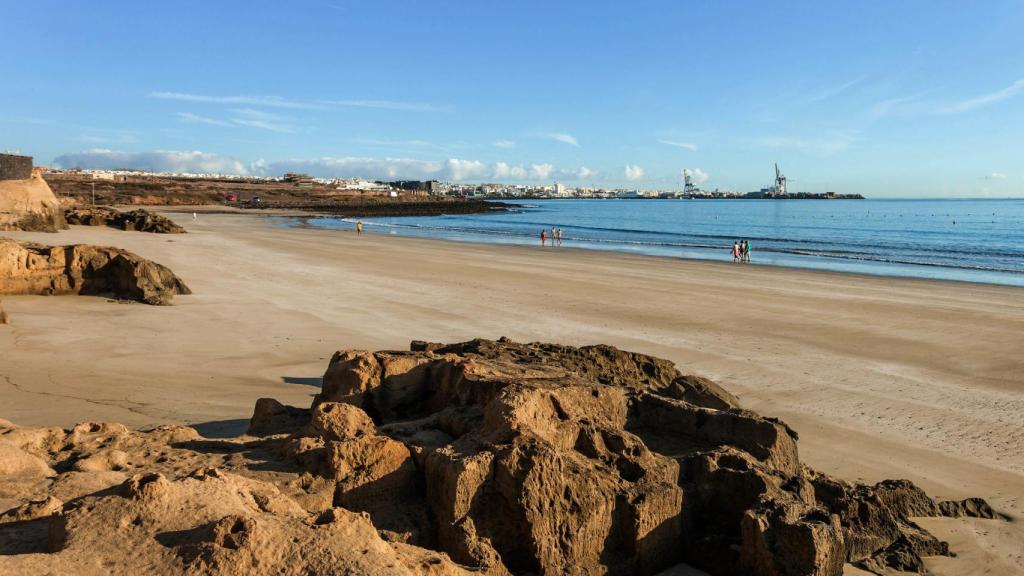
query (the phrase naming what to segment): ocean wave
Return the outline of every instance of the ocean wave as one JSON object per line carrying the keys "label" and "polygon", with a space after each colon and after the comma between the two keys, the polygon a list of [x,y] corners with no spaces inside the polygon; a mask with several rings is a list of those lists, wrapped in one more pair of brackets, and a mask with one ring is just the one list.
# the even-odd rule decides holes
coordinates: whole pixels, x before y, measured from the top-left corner
{"label": "ocean wave", "polygon": [[[872,244],[857,244],[765,237],[745,236],[755,243],[753,253],[781,254],[801,257],[942,268],[961,270],[1020,274],[1024,272],[1024,257],[1001,250],[973,250],[912,245]],[[642,248],[649,248],[651,253],[690,249],[727,252],[736,236],[648,231],[588,226],[567,226],[565,240],[578,247],[601,246],[614,250],[614,246]],[[522,239],[522,243],[533,243],[537,238],[536,232],[516,228],[502,229],[492,227],[428,224],[405,221],[400,222],[390,221],[362,220],[366,228],[405,229],[427,236],[472,235]],[[571,233],[574,231],[632,233],[638,236],[649,235],[659,239],[602,237],[598,235]],[[352,224],[359,220],[354,218],[323,218],[316,221],[318,226],[335,227],[331,222]],[[515,222],[514,226],[522,226],[523,222]],[[1013,264],[1001,264],[1008,259]],[[984,261],[997,259],[998,263]]]}

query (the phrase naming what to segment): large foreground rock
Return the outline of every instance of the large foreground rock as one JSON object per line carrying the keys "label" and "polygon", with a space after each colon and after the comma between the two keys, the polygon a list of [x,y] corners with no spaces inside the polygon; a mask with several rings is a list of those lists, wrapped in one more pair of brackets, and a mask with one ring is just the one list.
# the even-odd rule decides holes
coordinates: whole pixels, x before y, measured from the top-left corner
{"label": "large foreground rock", "polygon": [[86,245],[48,246],[0,238],[0,295],[30,294],[43,295],[72,294],[110,294],[118,298],[130,299],[152,304],[167,304],[175,294],[190,294],[189,288],[166,267],[121,249]]}
{"label": "large foreground rock", "polygon": [[0,442],[11,477],[0,486],[0,573],[381,574],[651,575],[686,564],[713,575],[839,576],[848,562],[878,574],[894,569],[923,572],[922,556],[949,554],[949,547],[912,522],[912,516],[995,516],[983,499],[938,503],[908,481],[886,481],[872,486],[850,483],[809,469],[799,461],[796,433],[780,422],[737,407],[736,399],[710,381],[679,373],[669,362],[604,346],[578,347],[477,340],[451,346],[414,342],[413,351],[340,351],[325,372],[323,389],[308,410],[260,399],[247,437],[207,441],[190,428],[166,427],[135,433],[113,423],[83,423],[72,430],[20,428],[0,421]]}
{"label": "large foreground rock", "polygon": [[185,229],[166,217],[141,209],[123,212],[111,207],[93,206],[91,207],[76,207],[68,208],[64,213],[67,223],[73,225],[106,226],[127,230],[156,233],[186,233]]}
{"label": "large foreground rock", "polygon": [[61,229],[67,228],[59,202],[38,170],[33,170],[31,178],[23,180],[0,180],[0,230],[17,230],[55,232]]}

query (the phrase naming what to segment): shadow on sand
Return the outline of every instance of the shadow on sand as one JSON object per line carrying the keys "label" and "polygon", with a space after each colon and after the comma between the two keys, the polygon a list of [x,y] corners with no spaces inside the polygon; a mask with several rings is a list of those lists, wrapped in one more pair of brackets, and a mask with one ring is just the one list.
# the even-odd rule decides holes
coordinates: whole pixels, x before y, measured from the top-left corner
{"label": "shadow on sand", "polygon": [[232,419],[230,420],[212,421],[190,425],[205,438],[231,438],[244,434],[248,428],[249,419]]}
{"label": "shadow on sand", "polygon": [[314,386],[318,388],[322,388],[322,377],[302,377],[282,376],[281,378],[282,382],[286,384],[301,385]]}

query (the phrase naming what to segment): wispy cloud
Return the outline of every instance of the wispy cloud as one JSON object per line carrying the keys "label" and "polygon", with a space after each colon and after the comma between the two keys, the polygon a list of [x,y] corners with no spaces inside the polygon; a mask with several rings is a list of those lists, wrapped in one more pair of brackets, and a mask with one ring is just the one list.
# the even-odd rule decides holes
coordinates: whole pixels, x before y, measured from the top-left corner
{"label": "wispy cloud", "polygon": [[916,107],[920,107],[920,102],[926,93],[919,93],[906,96],[892,98],[880,101],[873,105],[869,111],[869,115],[878,118],[884,117],[906,112],[909,108]]}
{"label": "wispy cloud", "polygon": [[773,149],[786,149],[806,152],[823,156],[831,155],[845,150],[860,137],[860,131],[851,129],[835,132],[826,137],[807,138],[790,136],[771,136],[756,138],[751,142],[754,146]]}
{"label": "wispy cloud", "polygon": [[984,179],[989,180],[1004,180],[1008,178],[1007,174],[999,172],[993,172],[985,177]]}
{"label": "wispy cloud", "polygon": [[491,144],[494,146],[500,148],[508,149],[516,147],[516,141],[510,140],[498,139],[500,140],[496,140]]}
{"label": "wispy cloud", "polygon": [[231,122],[238,125],[251,127],[281,133],[293,133],[297,132],[296,127],[290,124],[285,117],[254,109],[245,108],[241,109],[231,109],[233,115]]}
{"label": "wispy cloud", "polygon": [[860,84],[865,81],[869,76],[863,75],[838,85],[828,87],[810,95],[803,99],[804,104],[811,104],[827,100],[838,96]]}
{"label": "wispy cloud", "polygon": [[548,133],[544,135],[544,137],[551,140],[567,144],[576,147],[580,146],[576,137],[572,135],[564,133]]}
{"label": "wispy cloud", "polygon": [[440,106],[426,103],[383,100],[323,100],[314,102],[325,105],[329,107],[348,108],[367,108],[391,110],[417,111],[430,112],[450,112],[454,109],[450,106]]}
{"label": "wispy cloud", "polygon": [[180,112],[175,114],[179,119],[184,122],[198,124],[204,124],[225,127],[230,127],[234,125],[227,121],[220,120],[187,112]]}
{"label": "wispy cloud", "polygon": [[660,139],[656,142],[666,145],[678,148],[685,149],[692,151],[696,151],[699,149],[698,145],[692,143]]}
{"label": "wispy cloud", "polygon": [[644,176],[645,172],[643,168],[637,165],[626,165],[624,168],[624,175],[627,180],[632,181],[641,180]]}
{"label": "wispy cloud", "polygon": [[1019,79],[1008,86],[989,93],[953,102],[946,102],[934,100],[924,100],[924,93],[888,99],[878,102],[868,111],[873,117],[897,116],[948,115],[964,113],[989,106],[1014,97],[1024,92],[1024,79]]}
{"label": "wispy cloud", "polygon": [[939,109],[938,112],[942,114],[952,114],[965,112],[990,105],[1015,96],[1024,91],[1024,79],[1019,79],[1010,85],[1002,89],[986,94],[954,103]]}
{"label": "wispy cloud", "polygon": [[233,95],[223,96],[205,95],[167,91],[155,91],[148,94],[150,98],[190,102],[240,106],[249,106],[306,110],[322,110],[348,108],[359,108],[435,112],[453,111],[451,107],[441,106],[426,103],[384,100],[298,100],[269,95]]}

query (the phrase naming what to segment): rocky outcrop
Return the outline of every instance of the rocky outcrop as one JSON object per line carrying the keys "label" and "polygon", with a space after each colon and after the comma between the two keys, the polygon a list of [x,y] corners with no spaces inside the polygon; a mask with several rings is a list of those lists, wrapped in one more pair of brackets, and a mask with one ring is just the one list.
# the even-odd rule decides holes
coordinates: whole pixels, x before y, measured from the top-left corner
{"label": "rocky outcrop", "polygon": [[59,202],[37,169],[33,171],[30,179],[18,180],[0,180],[0,230],[15,230],[53,232],[67,228]]}
{"label": "rocky outcrop", "polygon": [[152,304],[167,304],[175,294],[191,294],[188,287],[166,267],[121,249],[86,245],[48,246],[0,238],[0,295],[28,294],[43,295],[71,294],[112,295],[117,298],[129,299]]}
{"label": "rocky outcrop", "polygon": [[886,481],[872,486],[850,483],[809,469],[799,461],[796,433],[781,422],[737,407],[735,398],[709,381],[679,373],[669,362],[604,346],[582,347],[477,340],[451,346],[415,342],[412,351],[340,351],[331,359],[321,392],[308,410],[261,398],[250,425],[251,436],[222,440],[204,440],[193,429],[169,426],[139,433],[108,423],[84,423],[71,430],[19,428],[0,420],[0,464],[15,472],[0,487],[0,573],[89,573],[155,573],[237,574],[275,572],[290,574],[654,574],[688,564],[711,574],[837,576],[848,562],[878,574],[893,569],[923,572],[922,556],[949,554],[949,547],[912,522],[916,516],[995,516],[983,499],[937,502],[908,481]]}
{"label": "rocky outcrop", "polygon": [[72,225],[105,226],[113,227],[124,230],[130,230],[155,233],[186,233],[185,229],[166,217],[141,209],[123,212],[111,207],[97,206],[77,207],[68,208],[64,213],[67,223]]}

